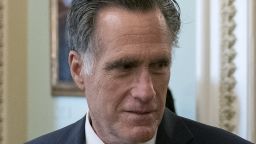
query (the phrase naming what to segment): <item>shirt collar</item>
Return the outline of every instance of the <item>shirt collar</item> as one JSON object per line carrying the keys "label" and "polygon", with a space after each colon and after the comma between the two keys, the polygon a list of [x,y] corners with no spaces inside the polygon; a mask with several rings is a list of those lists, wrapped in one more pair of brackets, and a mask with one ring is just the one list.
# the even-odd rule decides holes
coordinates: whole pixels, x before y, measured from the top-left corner
{"label": "shirt collar", "polygon": [[[89,113],[88,111],[86,115],[85,126],[85,132],[86,144],[104,144],[103,142],[97,135],[93,129],[90,123],[89,118]],[[156,137],[156,133],[153,138],[150,140],[144,143],[138,143],[141,144],[155,144]]]}
{"label": "shirt collar", "polygon": [[89,112],[87,112],[85,124],[85,132],[86,144],[104,144],[101,139],[97,136],[90,123],[89,118]]}

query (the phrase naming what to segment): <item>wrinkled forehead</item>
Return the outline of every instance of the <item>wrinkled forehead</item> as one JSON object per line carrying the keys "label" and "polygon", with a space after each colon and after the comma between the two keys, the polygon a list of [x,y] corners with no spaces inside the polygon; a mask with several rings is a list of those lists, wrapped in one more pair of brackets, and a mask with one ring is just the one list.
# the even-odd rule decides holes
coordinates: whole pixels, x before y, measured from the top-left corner
{"label": "wrinkled forehead", "polygon": [[104,45],[114,42],[118,41],[119,42],[133,43],[139,39],[143,41],[148,42],[148,41],[152,42],[171,43],[171,36],[167,25],[163,15],[159,9],[155,8],[151,10],[144,11],[134,10],[130,10],[117,6],[109,6],[101,9],[98,13],[96,19],[95,33],[97,38],[97,42],[101,42]]}

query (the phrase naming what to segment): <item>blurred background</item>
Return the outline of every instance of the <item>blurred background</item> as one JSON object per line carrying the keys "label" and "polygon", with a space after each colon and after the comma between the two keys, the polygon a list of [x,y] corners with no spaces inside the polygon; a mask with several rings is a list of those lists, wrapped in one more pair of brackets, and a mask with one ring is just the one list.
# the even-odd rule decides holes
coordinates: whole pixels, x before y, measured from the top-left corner
{"label": "blurred background", "polygon": [[[256,49],[255,45],[256,21],[256,2],[252,0],[177,0],[181,8],[182,26],[179,41],[179,47],[174,48],[174,56],[169,86],[173,95],[176,111],[178,115],[228,130],[250,141],[256,142]],[[59,62],[67,59],[61,54],[67,53],[62,37],[64,35],[62,22],[63,18],[62,14],[67,10],[70,4],[71,0],[0,0],[0,144],[14,144],[21,143],[70,124],[82,118],[87,110],[86,98],[70,83],[66,65]]]}

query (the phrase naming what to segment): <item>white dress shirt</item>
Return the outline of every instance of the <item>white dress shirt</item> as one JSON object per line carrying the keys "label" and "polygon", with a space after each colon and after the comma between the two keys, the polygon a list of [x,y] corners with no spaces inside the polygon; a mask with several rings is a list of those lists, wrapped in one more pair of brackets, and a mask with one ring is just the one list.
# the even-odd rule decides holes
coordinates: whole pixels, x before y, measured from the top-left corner
{"label": "white dress shirt", "polygon": [[[85,126],[85,132],[86,144],[104,144],[103,142],[97,135],[93,129],[90,123],[89,118],[89,113],[88,111],[86,115]],[[150,140],[144,143],[138,143],[141,144],[155,144],[156,137],[156,133],[153,138]]]}

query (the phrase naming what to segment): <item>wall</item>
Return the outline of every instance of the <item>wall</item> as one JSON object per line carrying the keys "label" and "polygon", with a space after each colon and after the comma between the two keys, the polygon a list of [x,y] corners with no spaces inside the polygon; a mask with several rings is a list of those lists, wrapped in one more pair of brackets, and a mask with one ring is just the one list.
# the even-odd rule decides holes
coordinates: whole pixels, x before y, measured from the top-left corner
{"label": "wall", "polygon": [[82,117],[87,110],[86,106],[86,102],[85,98],[81,97],[53,97],[51,94],[50,81],[50,5],[49,0],[28,0],[28,71],[27,75],[28,79],[28,131],[28,135],[27,139],[31,139],[37,137],[41,135],[65,126],[77,120]]}
{"label": "wall", "polygon": [[1,54],[1,58],[3,61],[3,71],[1,71],[3,75],[3,98],[0,100],[3,105],[3,109],[1,117],[1,121],[3,124],[3,129],[1,126],[1,130],[3,130],[3,137],[1,137],[1,142],[8,144],[24,143],[27,138],[27,100],[27,83],[28,85],[27,76],[27,48],[28,44],[27,35],[27,0],[20,1],[10,0],[1,0],[1,10],[3,10],[3,17],[1,17],[4,21],[3,25],[4,29],[2,34],[4,42],[2,46],[3,46],[3,53]]}
{"label": "wall", "polygon": [[181,16],[182,24],[179,43],[179,47],[174,49],[173,61],[171,75],[171,80],[169,86],[172,91],[174,96],[176,109],[178,114],[188,118],[195,119],[196,111],[195,107],[196,103],[195,104],[196,92],[196,60],[195,56],[196,52],[196,33],[195,29],[196,19],[195,15],[196,9],[196,0],[178,0],[181,10]]}
{"label": "wall", "polygon": [[236,5],[237,11],[235,19],[237,25],[235,30],[235,34],[237,39],[235,47],[237,54],[237,55],[234,61],[237,66],[237,69],[235,73],[235,77],[237,81],[235,92],[237,96],[237,100],[238,106],[237,110],[238,120],[238,125],[237,134],[243,137],[244,138],[248,139],[248,135],[247,131],[248,127],[248,112],[249,110],[247,106],[248,106],[249,102],[248,96],[249,82],[249,75],[248,69],[249,71],[248,63],[249,51],[249,38],[248,25],[249,27],[248,21],[248,17],[244,15],[248,15],[249,11],[248,9],[249,9],[248,1],[240,0],[236,0],[235,7]]}
{"label": "wall", "polygon": [[4,132],[3,143],[9,144],[13,144],[22,143],[26,140],[27,122],[26,124],[27,118],[26,108],[27,100],[26,102],[27,96],[27,47],[27,27],[26,29],[27,21],[27,1],[25,0],[21,1],[9,0],[4,2],[4,7],[2,7],[4,10],[4,20],[6,20],[4,24],[4,56],[3,54],[4,60],[4,78],[3,83],[4,87],[3,108],[4,109],[3,114],[3,128]]}
{"label": "wall", "polygon": [[[220,101],[219,97],[220,97],[221,59],[221,45],[222,39],[221,28],[222,24],[221,19],[222,13],[220,13],[222,1],[198,0],[197,19],[198,17],[197,32],[198,36],[197,41],[198,44],[197,49],[199,59],[196,66],[200,67],[198,74],[197,72],[198,82],[198,99],[201,101],[197,101],[197,120],[215,126],[219,126],[220,114],[220,109],[219,105]],[[249,6],[248,1],[236,0],[235,3],[235,20],[236,26],[234,31],[236,38],[235,46],[236,56],[234,62],[236,69],[234,76],[236,80],[236,85],[234,89],[234,92],[236,96],[236,100],[234,109],[236,112],[236,116],[234,120],[236,127],[235,133],[246,139],[252,140],[252,135],[253,123],[249,122],[254,118],[249,119],[253,112],[254,114],[253,102],[251,102],[254,92],[252,91],[253,87],[253,78],[255,74],[252,74],[254,68],[253,59],[254,58],[252,52],[254,52],[250,42],[253,38],[249,26]],[[201,84],[200,80],[204,79],[205,83]],[[228,122],[232,123],[232,119]]]}
{"label": "wall", "polygon": [[248,107],[249,111],[248,127],[248,131],[249,137],[252,141],[256,142],[256,112],[255,114],[256,106],[256,63],[256,44],[255,46],[256,39],[256,35],[255,37],[256,31],[256,4],[255,0],[249,0],[249,12],[250,10],[249,17],[249,35],[248,35],[250,39],[249,40],[249,55],[248,59],[249,67],[249,100]]}
{"label": "wall", "polygon": [[28,136],[29,138],[37,136],[47,132],[52,129],[53,125],[53,102],[52,98],[50,94],[50,62],[49,35],[50,37],[49,28],[49,1],[45,0],[44,1],[40,0],[28,0]]}

